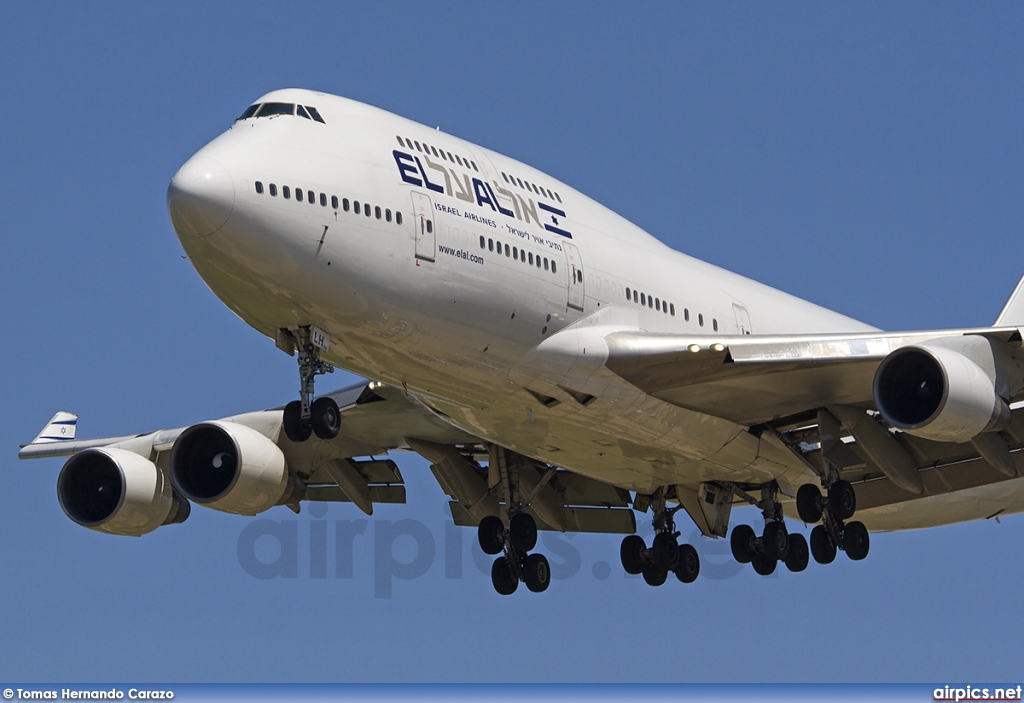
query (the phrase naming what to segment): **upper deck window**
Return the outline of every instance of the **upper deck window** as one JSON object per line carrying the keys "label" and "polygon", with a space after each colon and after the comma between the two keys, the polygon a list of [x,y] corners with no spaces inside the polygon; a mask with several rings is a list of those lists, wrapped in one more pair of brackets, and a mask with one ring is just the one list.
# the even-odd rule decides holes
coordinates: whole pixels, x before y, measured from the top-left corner
{"label": "upper deck window", "polygon": [[275,115],[293,115],[295,110],[295,104],[285,103],[271,102],[263,104],[257,116],[260,117],[267,117]]}

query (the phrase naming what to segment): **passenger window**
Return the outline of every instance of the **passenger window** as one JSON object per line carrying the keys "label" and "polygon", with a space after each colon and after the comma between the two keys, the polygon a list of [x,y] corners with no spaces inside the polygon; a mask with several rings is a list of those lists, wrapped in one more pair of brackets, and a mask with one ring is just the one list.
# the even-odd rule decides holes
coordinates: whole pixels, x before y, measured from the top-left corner
{"label": "passenger window", "polygon": [[544,270],[547,271],[549,270],[549,259],[545,257],[543,260]]}
{"label": "passenger window", "polygon": [[354,214],[361,214],[361,206],[359,201],[353,201],[353,210]]}
{"label": "passenger window", "polygon": [[276,184],[270,184],[269,187],[269,191],[270,195],[276,197],[277,195],[277,188]]}
{"label": "passenger window", "polygon": [[395,217],[396,223],[399,225],[403,224],[402,223],[402,216],[401,212],[396,212]]}
{"label": "passenger window", "polygon": [[289,199],[290,197],[290,188],[287,186],[282,186],[282,194],[285,199]]}
{"label": "passenger window", "polygon": [[297,188],[295,191],[295,198],[298,202],[302,202],[303,200],[303,192],[304,192],[301,188]]}
{"label": "passenger window", "polygon": [[534,261],[534,256],[532,252],[528,253],[528,263],[529,265],[533,265]]}
{"label": "passenger window", "polygon": [[643,292],[640,295],[640,304],[642,305],[646,305],[646,296]]}
{"label": "passenger window", "polygon": [[557,271],[556,263],[553,259],[551,262],[551,269],[552,273],[556,273]]}
{"label": "passenger window", "polygon": [[690,315],[688,309],[689,308],[684,308],[684,321],[690,322]]}
{"label": "passenger window", "polygon": [[671,316],[675,316],[676,312],[675,311],[674,303],[671,303],[670,306],[670,312]]}
{"label": "passenger window", "polygon": [[364,212],[365,216],[369,218],[370,217],[372,216],[371,206],[369,204],[365,204],[364,207]]}
{"label": "passenger window", "polygon": [[432,220],[428,219],[426,222],[426,229],[427,233],[433,233]]}
{"label": "passenger window", "polygon": [[519,256],[519,253],[517,247],[513,247],[512,252],[513,250],[513,259],[514,259],[518,260]]}
{"label": "passenger window", "polygon": [[625,294],[628,302],[631,298],[631,290],[628,286],[625,290]]}
{"label": "passenger window", "polygon": [[331,199],[331,207],[336,210],[339,208],[339,204],[338,197],[332,194]]}
{"label": "passenger window", "polygon": [[346,198],[344,198],[342,202],[344,212],[348,212],[350,208],[350,201]]}
{"label": "passenger window", "polygon": [[481,235],[479,239],[480,247],[482,250],[486,248],[486,242],[485,237]]}
{"label": "passenger window", "polygon": [[380,220],[382,216],[382,212],[380,207],[376,205],[375,210],[375,218],[379,220]]}
{"label": "passenger window", "polygon": [[443,160],[447,161],[446,155],[444,150],[440,150],[439,153],[440,158]]}
{"label": "passenger window", "polygon": [[503,178],[503,180],[507,183],[509,180],[507,176],[503,171],[501,174]]}
{"label": "passenger window", "polygon": [[416,150],[422,152],[422,149],[420,143],[417,141],[414,142]]}
{"label": "passenger window", "polygon": [[432,146],[431,145],[430,149],[434,156],[437,157],[438,157],[438,152],[436,148]]}
{"label": "passenger window", "polygon": [[701,313],[702,314],[698,314],[698,322],[699,326],[703,327],[704,323],[703,314]]}
{"label": "passenger window", "polygon": [[255,181],[255,189],[257,194],[263,194],[264,190],[263,182],[259,181]]}
{"label": "passenger window", "polygon": [[390,223],[392,220],[392,212],[390,209],[386,209],[385,212],[385,218],[386,222]]}
{"label": "passenger window", "polygon": [[399,144],[404,148],[405,148],[405,143],[404,143],[402,138],[401,137],[396,135],[396,138]]}
{"label": "passenger window", "polygon": [[660,298],[656,298],[655,301],[655,309],[660,312],[661,308],[661,305]]}
{"label": "passenger window", "polygon": [[713,330],[717,332],[718,330],[718,323],[717,319],[713,319]]}
{"label": "passenger window", "polygon": [[305,109],[302,105],[297,105],[297,114],[302,117],[307,119],[311,119],[311,118]]}
{"label": "passenger window", "polygon": [[537,255],[535,260],[535,264],[539,270],[541,268],[542,258],[540,255]]}
{"label": "passenger window", "polygon": [[327,198],[326,194],[322,193],[320,195],[320,202],[321,206],[326,207],[327,203]]}
{"label": "passenger window", "polygon": [[494,252],[494,244],[493,239],[488,239],[488,251]]}
{"label": "passenger window", "polygon": [[557,191],[555,193],[554,191],[555,198],[560,204],[562,201]]}
{"label": "passenger window", "polygon": [[316,203],[316,194],[312,191],[307,191],[307,202],[312,205]]}
{"label": "passenger window", "polygon": [[509,245],[505,244],[504,247],[504,255],[507,257],[511,256],[510,255],[510,249]]}
{"label": "passenger window", "polygon": [[634,288],[632,298],[634,303],[638,303],[638,293]]}
{"label": "passenger window", "polygon": [[475,162],[470,161],[471,165],[474,171],[479,171]]}
{"label": "passenger window", "polygon": [[454,162],[455,160],[452,155],[451,152],[447,152],[448,160]]}

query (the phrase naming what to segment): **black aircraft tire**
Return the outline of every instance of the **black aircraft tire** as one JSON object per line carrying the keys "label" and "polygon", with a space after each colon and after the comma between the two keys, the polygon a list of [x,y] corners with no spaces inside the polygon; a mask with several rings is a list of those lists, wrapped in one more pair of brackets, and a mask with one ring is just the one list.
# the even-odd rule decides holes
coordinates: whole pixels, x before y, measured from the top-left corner
{"label": "black aircraft tire", "polygon": [[312,429],[318,438],[325,440],[334,439],[339,434],[341,421],[340,411],[336,402],[331,397],[322,397],[315,400],[310,407],[311,415]]}
{"label": "black aircraft tire", "polygon": [[297,443],[301,443],[309,439],[312,433],[312,428],[308,425],[304,424],[301,417],[301,405],[300,401],[296,400],[288,403],[285,407],[283,413],[283,427],[286,435],[290,441]]}

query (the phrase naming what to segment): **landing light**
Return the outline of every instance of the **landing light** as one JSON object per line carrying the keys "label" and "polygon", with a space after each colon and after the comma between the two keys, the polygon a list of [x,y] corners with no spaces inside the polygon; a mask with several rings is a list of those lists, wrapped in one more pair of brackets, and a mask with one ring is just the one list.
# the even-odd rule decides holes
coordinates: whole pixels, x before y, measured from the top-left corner
{"label": "landing light", "polygon": [[712,346],[713,350],[717,352],[722,352],[725,350],[725,346],[721,343],[717,343]]}
{"label": "landing light", "polygon": [[687,348],[693,353],[699,353],[701,349],[699,344],[692,344]]}

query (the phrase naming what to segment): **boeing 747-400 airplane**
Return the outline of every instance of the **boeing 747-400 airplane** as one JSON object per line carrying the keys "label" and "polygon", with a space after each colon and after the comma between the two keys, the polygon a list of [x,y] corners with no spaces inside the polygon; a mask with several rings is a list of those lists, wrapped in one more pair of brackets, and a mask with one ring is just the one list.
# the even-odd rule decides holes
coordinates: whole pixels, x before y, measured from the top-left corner
{"label": "boeing 747-400 airplane", "polygon": [[[1018,287],[991,328],[888,333],[680,253],[571,187],[521,162],[373,107],[315,91],[290,89],[266,94],[179,169],[168,188],[168,208],[182,247],[206,284],[232,311],[298,361],[301,395],[286,405],[171,430],[91,440],[75,438],[76,416],[59,412],[19,457],[69,456],[56,483],[60,504],[70,520],[96,531],[135,536],[187,519],[191,504],[251,516],[283,504],[298,512],[303,501],[349,501],[369,515],[375,503],[405,502],[402,475],[386,453],[404,449],[424,456],[446,494],[456,524],[477,527],[480,547],[495,558],[491,578],[498,593],[547,589],[550,565],[536,549],[538,529],[621,533],[621,565],[653,585],[698,578],[700,563],[693,546],[679,543],[676,515],[683,510],[705,536],[729,537],[734,557],[762,574],[832,561],[840,550],[856,561],[869,554],[869,530],[901,531],[1024,511],[1024,413],[1015,409],[1024,387],[1024,295]],[[372,380],[317,397],[313,381],[337,366]],[[764,526],[730,525],[731,508],[740,503],[759,507]],[[650,546],[636,533],[636,513],[647,513],[656,533]],[[786,516],[814,525],[809,541],[786,528]]]}

